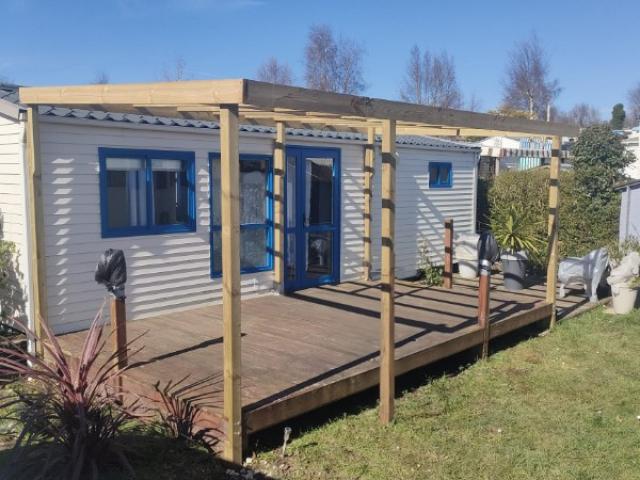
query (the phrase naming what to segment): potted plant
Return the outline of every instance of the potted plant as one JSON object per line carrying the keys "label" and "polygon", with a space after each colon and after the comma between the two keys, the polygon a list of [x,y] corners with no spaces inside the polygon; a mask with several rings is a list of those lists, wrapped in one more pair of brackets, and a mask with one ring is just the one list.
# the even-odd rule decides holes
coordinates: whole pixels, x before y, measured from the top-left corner
{"label": "potted plant", "polygon": [[509,207],[497,212],[492,216],[491,225],[492,232],[501,250],[500,256],[504,277],[504,286],[510,290],[520,290],[524,288],[529,255],[539,255],[542,243],[536,232],[536,223],[532,221],[528,214],[510,205]]}

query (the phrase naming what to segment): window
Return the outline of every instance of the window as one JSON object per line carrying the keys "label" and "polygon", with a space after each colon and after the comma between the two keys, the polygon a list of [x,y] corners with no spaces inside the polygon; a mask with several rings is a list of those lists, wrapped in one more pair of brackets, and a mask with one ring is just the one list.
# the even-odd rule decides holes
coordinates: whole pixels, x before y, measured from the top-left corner
{"label": "window", "polygon": [[[240,242],[240,263],[242,273],[271,270],[273,261],[272,238],[272,184],[271,157],[262,155],[240,155]],[[221,223],[220,154],[210,154],[211,208],[211,270],[212,276],[219,276],[221,272]]]}
{"label": "window", "polygon": [[195,191],[194,187],[195,169],[195,156],[193,152],[158,151],[100,148],[99,153],[102,238],[195,231]]}
{"label": "window", "polygon": [[452,164],[449,162],[429,162],[429,188],[452,188]]}

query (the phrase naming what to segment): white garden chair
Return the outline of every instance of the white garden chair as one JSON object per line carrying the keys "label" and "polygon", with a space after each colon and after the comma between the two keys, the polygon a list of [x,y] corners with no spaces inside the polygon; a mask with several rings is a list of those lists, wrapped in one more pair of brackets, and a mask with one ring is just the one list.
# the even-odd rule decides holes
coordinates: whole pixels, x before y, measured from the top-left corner
{"label": "white garden chair", "polygon": [[606,248],[600,248],[592,251],[583,257],[568,257],[560,262],[558,271],[559,291],[560,298],[566,297],[566,287],[570,285],[578,285],[584,288],[586,295],[592,303],[598,302],[597,292],[597,288],[600,283],[608,265],[608,253]]}

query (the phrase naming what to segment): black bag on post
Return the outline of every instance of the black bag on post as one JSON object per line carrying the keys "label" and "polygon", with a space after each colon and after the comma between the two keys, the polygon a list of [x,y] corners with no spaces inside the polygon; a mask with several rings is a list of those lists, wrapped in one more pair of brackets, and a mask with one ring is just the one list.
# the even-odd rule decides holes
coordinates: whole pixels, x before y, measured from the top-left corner
{"label": "black bag on post", "polygon": [[490,274],[492,266],[500,257],[500,249],[491,231],[485,231],[480,236],[478,242],[478,249],[479,269],[480,273]]}
{"label": "black bag on post", "polygon": [[125,285],[127,278],[127,273],[125,257],[122,250],[107,249],[101,256],[97,264],[95,271],[95,279],[97,283],[105,285],[108,291],[114,295],[118,299],[125,300]]}

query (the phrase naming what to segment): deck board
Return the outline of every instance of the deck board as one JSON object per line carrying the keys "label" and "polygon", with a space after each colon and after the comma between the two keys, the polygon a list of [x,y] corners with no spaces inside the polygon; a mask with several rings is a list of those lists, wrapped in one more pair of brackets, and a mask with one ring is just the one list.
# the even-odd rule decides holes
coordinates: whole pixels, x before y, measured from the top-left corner
{"label": "deck board", "polygon": [[[242,392],[245,421],[249,431],[255,431],[377,384],[380,293],[377,283],[351,282],[300,291],[287,296],[269,295],[242,300]],[[457,279],[453,289],[429,288],[407,281],[398,281],[396,287],[396,356],[399,374],[481,343],[481,334],[477,326],[477,282]],[[188,375],[194,380],[210,376],[222,378],[222,306],[216,305],[129,322],[127,326],[129,339],[142,335],[138,343],[145,346],[131,361],[132,367],[127,374],[127,380],[146,392],[158,381],[178,380]],[[550,311],[545,301],[544,286],[535,285],[519,293],[505,291],[498,276],[493,279],[491,295],[491,320],[497,336],[547,316]],[[64,349],[73,354],[79,351],[84,334],[80,332],[59,336]],[[588,305],[583,297],[571,295],[557,303],[562,312],[570,312]],[[214,409],[213,416],[222,414]]]}

